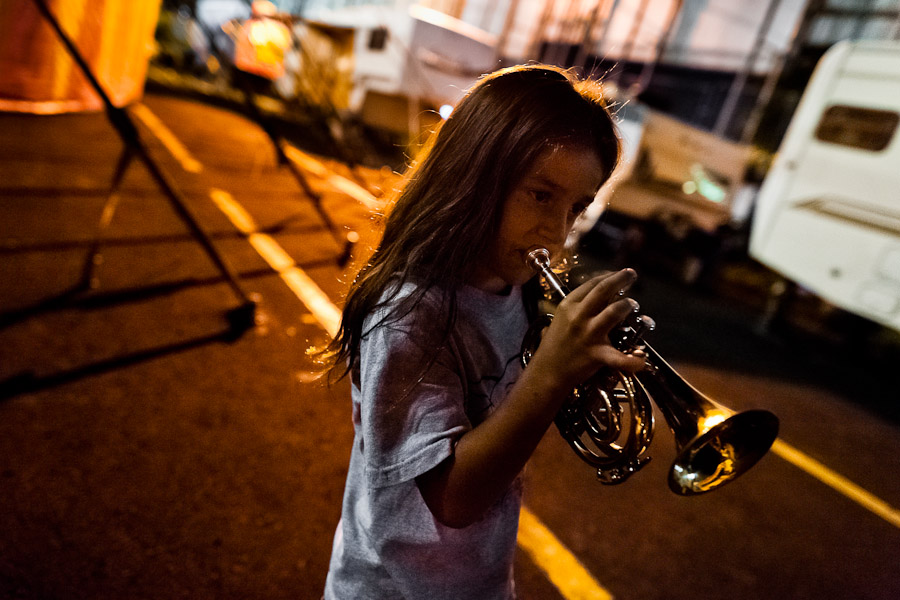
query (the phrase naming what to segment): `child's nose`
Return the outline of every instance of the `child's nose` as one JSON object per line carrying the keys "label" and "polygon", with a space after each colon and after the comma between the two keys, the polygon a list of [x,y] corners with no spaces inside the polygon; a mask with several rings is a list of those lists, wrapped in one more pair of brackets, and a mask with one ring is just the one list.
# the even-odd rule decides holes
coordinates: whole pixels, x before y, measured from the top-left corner
{"label": "child's nose", "polygon": [[552,247],[561,247],[565,242],[568,236],[570,227],[572,223],[569,217],[569,211],[556,210],[549,214],[545,215],[542,225],[541,232],[547,244]]}

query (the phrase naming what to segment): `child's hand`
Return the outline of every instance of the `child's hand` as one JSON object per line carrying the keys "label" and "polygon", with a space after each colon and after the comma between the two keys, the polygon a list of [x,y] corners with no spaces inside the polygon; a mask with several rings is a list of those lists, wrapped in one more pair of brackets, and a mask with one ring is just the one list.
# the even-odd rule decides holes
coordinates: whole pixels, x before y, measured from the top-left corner
{"label": "child's hand", "polygon": [[559,385],[567,389],[579,385],[604,366],[628,372],[640,371],[645,365],[645,357],[641,350],[629,355],[613,348],[609,340],[609,333],[637,308],[637,302],[623,295],[636,279],[636,273],[629,268],[620,271],[597,276],[572,291],[558,306],[551,324],[544,332],[538,349],[532,361],[537,361]]}

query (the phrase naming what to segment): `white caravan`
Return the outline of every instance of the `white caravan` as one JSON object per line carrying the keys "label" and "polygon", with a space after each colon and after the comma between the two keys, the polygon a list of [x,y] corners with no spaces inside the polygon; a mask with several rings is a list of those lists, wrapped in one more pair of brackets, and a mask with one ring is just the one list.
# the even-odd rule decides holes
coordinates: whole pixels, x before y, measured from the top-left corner
{"label": "white caravan", "polygon": [[759,261],[836,306],[900,332],[900,133],[900,41],[888,42],[839,42],[822,57],[807,87],[759,195],[751,231],[750,255]]}

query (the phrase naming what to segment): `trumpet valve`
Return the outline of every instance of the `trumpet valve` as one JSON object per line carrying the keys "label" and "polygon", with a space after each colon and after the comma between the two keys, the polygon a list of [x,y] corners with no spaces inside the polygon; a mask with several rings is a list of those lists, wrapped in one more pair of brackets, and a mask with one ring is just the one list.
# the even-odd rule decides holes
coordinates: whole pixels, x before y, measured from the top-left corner
{"label": "trumpet valve", "polygon": [[653,331],[656,327],[655,322],[652,318],[646,315],[635,314],[627,319],[617,331],[614,346],[619,350],[623,352],[628,352],[636,349],[643,344],[643,338],[645,334]]}

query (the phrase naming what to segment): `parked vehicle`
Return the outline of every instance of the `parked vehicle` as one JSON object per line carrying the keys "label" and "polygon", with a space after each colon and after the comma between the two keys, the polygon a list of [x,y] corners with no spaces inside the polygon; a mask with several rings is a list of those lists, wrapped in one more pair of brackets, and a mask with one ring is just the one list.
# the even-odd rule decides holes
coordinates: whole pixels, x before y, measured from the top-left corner
{"label": "parked vehicle", "polygon": [[314,14],[318,22],[347,28],[353,32],[351,90],[346,108],[349,113],[357,116],[367,125],[405,135],[414,140],[437,119],[439,109],[449,110],[482,74],[495,69],[497,56],[496,37],[467,23],[436,10],[415,4],[408,7],[354,6]]}
{"label": "parked vehicle", "polygon": [[886,42],[838,42],[823,55],[806,89],[759,194],[752,224],[750,246],[751,256],[822,299],[853,314],[900,331],[900,134],[900,41]]}
{"label": "parked vehicle", "polygon": [[576,230],[572,244],[581,243],[600,253],[610,251],[618,257],[613,261],[634,263],[642,260],[654,268],[662,269],[684,283],[694,283],[714,269],[719,255],[739,238],[744,241],[752,202],[759,185],[752,177],[754,154],[753,146],[729,140],[632,101],[627,101],[618,112],[624,155],[611,185],[605,186]]}

